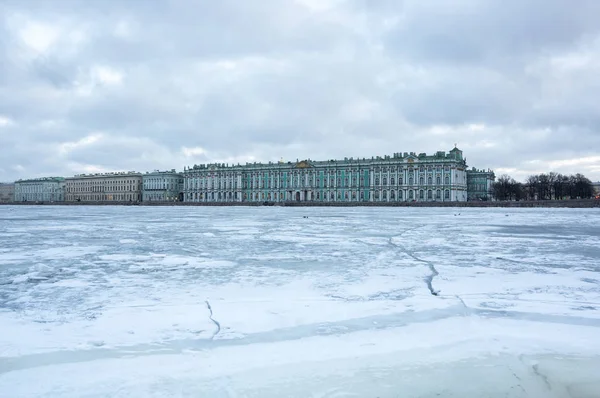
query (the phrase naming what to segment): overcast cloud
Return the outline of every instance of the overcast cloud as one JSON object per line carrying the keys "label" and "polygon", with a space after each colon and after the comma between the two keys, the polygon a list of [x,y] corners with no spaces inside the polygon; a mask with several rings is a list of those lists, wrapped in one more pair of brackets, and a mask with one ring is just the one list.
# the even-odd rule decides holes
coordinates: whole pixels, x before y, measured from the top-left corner
{"label": "overcast cloud", "polygon": [[453,148],[455,143],[463,150],[469,165],[509,174],[522,181],[528,174],[548,171],[581,172],[600,181],[600,0],[533,0],[255,0],[150,0],[0,0],[0,180],[104,171],[169,169],[209,162],[236,162],[365,157],[410,151],[430,153]]}

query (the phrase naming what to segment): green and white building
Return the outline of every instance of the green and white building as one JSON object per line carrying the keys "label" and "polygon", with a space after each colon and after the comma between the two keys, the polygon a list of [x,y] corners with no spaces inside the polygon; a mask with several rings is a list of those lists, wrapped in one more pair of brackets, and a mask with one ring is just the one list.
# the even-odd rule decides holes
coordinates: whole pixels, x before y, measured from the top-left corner
{"label": "green and white building", "polygon": [[306,160],[293,162],[248,163],[244,165],[206,164],[196,165],[184,168],[184,202],[262,202],[307,201],[334,202],[463,201],[467,201],[467,166],[461,150],[455,148],[448,152],[439,151],[434,154],[396,153],[391,156],[321,161]]}
{"label": "green and white building", "polygon": [[493,171],[489,170],[481,170],[474,168],[467,170],[467,200],[472,201],[483,201],[492,200],[493,196],[492,186],[495,179],[495,175]]}
{"label": "green and white building", "polygon": [[14,192],[14,202],[61,202],[65,200],[65,179],[62,177],[46,177],[42,178],[22,180],[15,181]]}
{"label": "green and white building", "polygon": [[183,175],[173,169],[170,171],[162,171],[146,172],[142,177],[142,202],[168,202],[183,201]]}

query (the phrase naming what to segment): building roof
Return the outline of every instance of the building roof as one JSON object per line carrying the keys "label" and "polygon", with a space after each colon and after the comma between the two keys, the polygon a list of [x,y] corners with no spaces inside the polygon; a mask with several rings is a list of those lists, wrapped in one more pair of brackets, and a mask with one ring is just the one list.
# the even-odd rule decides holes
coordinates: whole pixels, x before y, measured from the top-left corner
{"label": "building roof", "polygon": [[[217,169],[227,168],[230,169],[240,169],[269,166],[270,167],[295,167],[305,168],[307,163],[312,167],[319,167],[334,166],[338,164],[365,164],[396,162],[403,160],[410,162],[411,160],[445,162],[461,162],[465,164],[466,160],[462,159],[462,152],[457,148],[453,148],[448,154],[444,151],[438,151],[434,154],[430,155],[423,153],[416,154],[416,152],[397,152],[392,155],[378,156],[373,156],[370,158],[351,158],[325,160],[317,161],[309,159],[284,162],[283,161],[262,163],[263,162],[246,163],[245,165],[237,164],[230,165],[225,163],[199,164],[184,168],[184,172],[190,170]],[[305,165],[303,167],[297,165]]]}

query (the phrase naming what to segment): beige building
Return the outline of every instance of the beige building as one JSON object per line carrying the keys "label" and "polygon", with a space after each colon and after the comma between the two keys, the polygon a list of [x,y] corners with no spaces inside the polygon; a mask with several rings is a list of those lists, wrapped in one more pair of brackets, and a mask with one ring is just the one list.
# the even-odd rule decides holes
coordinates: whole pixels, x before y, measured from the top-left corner
{"label": "beige building", "polygon": [[137,172],[114,172],[116,173],[92,174],[83,174],[74,176],[65,179],[66,184],[65,189],[66,201],[73,202],[137,202],[142,200],[142,174]]}
{"label": "beige building", "polygon": [[0,203],[12,202],[14,201],[14,197],[15,185],[14,183],[0,183]]}

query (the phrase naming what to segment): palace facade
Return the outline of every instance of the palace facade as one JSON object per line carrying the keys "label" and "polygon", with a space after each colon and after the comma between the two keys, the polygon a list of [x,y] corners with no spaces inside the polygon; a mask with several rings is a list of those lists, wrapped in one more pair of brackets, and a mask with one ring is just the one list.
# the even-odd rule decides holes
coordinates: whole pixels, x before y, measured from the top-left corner
{"label": "palace facade", "polygon": [[491,200],[493,196],[492,187],[495,177],[494,171],[488,170],[481,170],[474,168],[467,170],[467,200],[485,200],[483,201]]}
{"label": "palace facade", "polygon": [[61,177],[44,177],[42,178],[38,178],[15,181],[14,188],[14,202],[57,202],[64,201],[64,193],[65,179]]}
{"label": "palace facade", "polygon": [[432,155],[411,153],[396,153],[390,156],[354,159],[319,161],[307,160],[292,162],[247,163],[243,165],[205,164],[184,168],[183,201],[188,202],[271,202],[294,201],[349,202],[428,201],[467,201],[467,166],[461,150],[455,148],[447,152],[439,151]]}
{"label": "palace facade", "polygon": [[146,172],[143,176],[143,187],[142,202],[164,202],[183,201],[183,177],[182,173],[178,173],[174,168],[170,171],[162,171]]}
{"label": "palace facade", "polygon": [[112,173],[83,174],[70,177],[65,179],[65,200],[69,202],[139,202],[142,198],[142,174],[137,172],[116,172]]}

